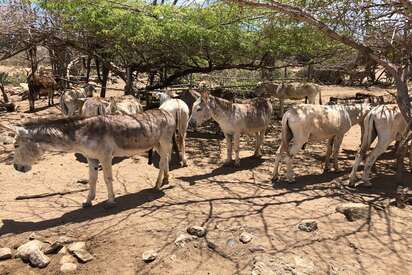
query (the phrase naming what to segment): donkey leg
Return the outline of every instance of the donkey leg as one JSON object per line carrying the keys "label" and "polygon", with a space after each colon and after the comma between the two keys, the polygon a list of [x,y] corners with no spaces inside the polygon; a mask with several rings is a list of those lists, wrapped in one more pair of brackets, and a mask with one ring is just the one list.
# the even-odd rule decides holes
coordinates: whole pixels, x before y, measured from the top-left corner
{"label": "donkey leg", "polygon": [[329,138],[327,144],[327,151],[325,157],[325,161],[323,173],[325,173],[329,171],[330,169],[330,157],[332,153],[332,149],[334,142],[335,137],[331,137],[333,138]]}
{"label": "donkey leg", "polygon": [[355,159],[351,172],[349,176],[349,186],[354,186],[355,183],[358,179],[356,173],[361,162],[365,157],[366,155],[366,151],[365,153],[362,149],[362,147],[356,155]]}
{"label": "donkey leg", "polygon": [[342,143],[343,139],[343,136],[336,136],[334,139],[333,149],[332,154],[333,163],[334,167],[334,172],[339,172],[339,166],[337,157],[339,153],[340,147]]}
{"label": "donkey leg", "polygon": [[185,168],[187,166],[186,151],[186,132],[181,135],[182,140],[181,141],[182,146],[180,147],[182,147],[181,152],[182,150],[182,164]]}
{"label": "donkey leg", "polygon": [[240,167],[240,159],[239,155],[240,145],[240,133],[235,133],[233,139],[235,155],[235,167]]}
{"label": "donkey leg", "polygon": [[232,161],[232,142],[233,144],[232,140],[233,136],[229,134],[225,133],[224,133],[226,141],[227,147],[227,157],[225,163],[226,165],[231,163]]}
{"label": "donkey leg", "polygon": [[261,147],[263,143],[264,140],[265,130],[264,130],[257,133],[256,138],[256,146],[254,155],[256,158],[260,158],[262,155],[261,151]]}
{"label": "donkey leg", "polygon": [[289,150],[289,156],[288,154],[286,158],[287,170],[287,180],[290,182],[295,182],[295,174],[293,170],[292,163],[293,165],[293,158],[298,152],[302,147],[305,142],[305,140],[295,140]]}
{"label": "donkey leg", "polygon": [[105,205],[109,208],[114,206],[115,205],[115,201],[113,189],[113,185],[112,166],[112,157],[111,155],[100,161],[103,169],[104,179],[107,189],[108,195],[108,199]]}
{"label": "donkey leg", "polygon": [[280,145],[276,153],[274,168],[272,177],[272,181],[277,181],[279,178],[279,166],[281,162],[283,157],[284,149],[282,145]]}
{"label": "donkey leg", "polygon": [[363,183],[364,181],[364,186],[371,186],[370,179],[370,175],[371,169],[374,164],[379,156],[386,151],[390,143],[390,141],[381,141],[384,139],[380,138],[376,146],[370,153],[365,162],[364,172],[362,178]]}
{"label": "donkey leg", "polygon": [[92,202],[95,198],[96,192],[96,186],[98,175],[98,170],[99,164],[98,160],[94,159],[88,159],[89,173],[89,181],[88,179],[89,187],[89,192],[86,200],[82,205],[83,208],[90,207],[92,206]]}

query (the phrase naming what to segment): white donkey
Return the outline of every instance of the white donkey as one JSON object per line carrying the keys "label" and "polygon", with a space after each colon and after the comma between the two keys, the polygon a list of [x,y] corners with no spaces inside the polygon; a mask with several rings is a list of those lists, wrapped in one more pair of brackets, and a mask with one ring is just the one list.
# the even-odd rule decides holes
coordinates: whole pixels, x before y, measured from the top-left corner
{"label": "white donkey", "polygon": [[84,118],[80,117],[54,119],[56,118],[40,119],[29,122],[15,128],[16,136],[14,162],[14,169],[23,172],[29,171],[34,163],[46,151],[73,152],[82,154],[87,157],[89,166],[89,181],[90,189],[84,207],[92,206],[92,201],[95,197],[98,168],[98,163],[101,163],[108,194],[107,206],[111,207],[115,203],[112,183],[113,179],[112,172],[112,158],[141,154],[153,148],[160,154],[160,169],[156,183],[157,189],[168,182],[169,172],[169,159],[171,154],[172,140],[176,128],[175,119],[168,111],[154,109],[133,116],[121,115],[97,116]]}
{"label": "white donkey", "polygon": [[322,105],[321,90],[319,86],[315,84],[311,83],[286,83],[278,84],[270,82],[264,82],[259,84],[255,89],[254,93],[258,96],[266,95],[272,97],[272,96],[278,98],[280,102],[280,116],[283,116],[284,112],[284,100],[289,99],[296,100],[305,99],[305,103],[316,104],[316,97],[319,96],[319,104]]}
{"label": "white donkey", "polygon": [[[407,123],[403,117],[397,105],[393,104],[389,105],[383,105],[374,107],[363,121],[365,132],[363,137],[361,146],[356,156],[352,170],[349,177],[349,181],[350,185],[354,186],[357,179],[356,172],[361,161],[365,159],[364,172],[363,171],[362,181],[365,186],[371,186],[370,180],[369,178],[371,169],[378,157],[383,153],[384,153],[390,144],[395,141],[400,141],[407,129]],[[377,143],[374,149],[368,154],[367,153],[371,145],[376,138],[378,139]],[[412,150],[409,150],[409,156],[411,162],[412,160]]]}
{"label": "white donkey", "polygon": [[[160,105],[159,109],[167,111],[173,115],[175,119],[176,123],[176,131],[174,136],[174,140],[176,141],[178,150],[183,167],[187,166],[187,161],[185,153],[185,143],[187,131],[190,115],[189,109],[186,103],[180,99],[171,98],[168,94],[160,92],[159,91],[158,95],[160,99]],[[149,152],[148,160],[149,158],[149,164],[153,163],[152,162],[152,151]]]}
{"label": "white donkey", "polygon": [[256,135],[256,144],[254,156],[261,157],[261,147],[263,143],[266,130],[271,120],[273,110],[270,101],[263,98],[259,98],[251,103],[245,104],[232,103],[227,100],[212,96],[206,91],[202,91],[198,100],[193,104],[192,117],[192,121],[196,124],[202,124],[203,122],[212,118],[218,123],[224,134],[227,144],[227,159],[225,163],[228,164],[232,162],[232,147],[234,147],[235,155],[235,166],[240,166],[239,149],[240,138],[241,134]]}
{"label": "white donkey", "polygon": [[[281,144],[276,154],[275,164],[273,174],[273,180],[278,180],[279,165],[285,155],[287,166],[287,180],[293,182],[295,177],[292,167],[292,159],[309,139],[314,140],[319,140],[328,139],[328,146],[325,161],[324,172],[330,171],[330,158],[332,157],[335,171],[339,170],[337,161],[337,157],[344,135],[353,125],[361,123],[371,108],[369,104],[339,105],[319,105],[303,104],[290,108],[284,115],[282,119],[282,123]],[[291,141],[292,145],[288,146]]]}
{"label": "white donkey", "polygon": [[108,109],[111,114],[120,114],[133,115],[138,113],[143,112],[143,108],[139,100],[135,97],[131,95],[123,95],[125,96],[115,97],[110,97],[109,100],[109,105]]}

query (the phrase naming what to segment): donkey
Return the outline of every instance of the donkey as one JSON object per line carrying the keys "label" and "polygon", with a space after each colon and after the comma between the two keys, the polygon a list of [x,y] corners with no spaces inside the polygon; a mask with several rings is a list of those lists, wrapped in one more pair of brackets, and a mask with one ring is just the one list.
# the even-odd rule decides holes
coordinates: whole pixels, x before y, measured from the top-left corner
{"label": "donkey", "polygon": [[109,103],[110,102],[108,102],[102,98],[96,97],[85,98],[81,110],[80,115],[85,117],[89,116],[93,116],[110,114]]}
{"label": "donkey", "polygon": [[115,203],[112,182],[112,158],[128,156],[144,153],[153,148],[160,154],[160,169],[155,186],[159,190],[163,184],[168,184],[169,170],[169,161],[172,145],[172,137],[176,129],[175,119],[172,114],[164,110],[155,109],[140,113],[134,116],[122,115],[97,116],[91,117],[55,118],[39,119],[27,122],[20,126],[15,127],[16,136],[14,162],[14,167],[17,171],[24,172],[29,171],[34,163],[46,151],[73,152],[82,154],[87,157],[89,168],[89,183],[90,189],[86,200],[82,207],[90,207],[95,197],[96,185],[98,173],[98,163],[101,163],[108,194],[107,206],[111,208]]}
{"label": "donkey", "polygon": [[32,112],[35,110],[35,100],[42,94],[46,91],[48,99],[48,106],[52,106],[54,104],[53,100],[54,92],[57,88],[57,83],[54,78],[45,74],[41,73],[39,74],[32,74],[28,75],[27,79],[28,89],[29,111]]}
{"label": "donkey", "polygon": [[[352,170],[349,177],[349,184],[353,187],[358,179],[355,172],[357,171],[361,161],[365,160],[364,170],[362,180],[364,186],[371,186],[369,177],[371,169],[379,156],[384,153],[390,144],[394,141],[400,141],[407,130],[407,123],[400,112],[399,108],[395,103],[390,105],[385,105],[377,106],[370,111],[363,121],[365,132],[363,136],[361,146],[356,156]],[[374,149],[368,154],[367,153],[371,145],[376,138],[378,139],[377,143]],[[410,162],[412,160],[412,148],[410,148],[409,153]]]}
{"label": "donkey", "polygon": [[263,144],[265,132],[270,122],[273,110],[272,106],[269,100],[263,98],[259,98],[254,102],[246,104],[232,103],[227,100],[212,96],[206,91],[200,91],[201,97],[193,104],[192,117],[192,122],[196,124],[200,124],[212,118],[218,123],[224,134],[227,144],[227,157],[225,164],[232,164],[232,149],[234,146],[235,156],[235,166],[240,167],[239,150],[240,136],[243,134],[256,135],[256,144],[254,156],[261,157],[261,145]]}
{"label": "donkey", "polygon": [[321,90],[319,86],[315,84],[311,83],[286,83],[278,84],[270,82],[261,83],[255,88],[254,93],[258,96],[266,95],[271,97],[272,96],[278,98],[280,102],[280,116],[283,116],[284,112],[284,100],[289,99],[296,100],[305,99],[305,103],[316,104],[316,96],[319,96],[319,104],[322,105]]}
{"label": "donkey", "polygon": [[[324,172],[330,171],[330,159],[332,156],[335,172],[339,171],[337,160],[337,156],[344,136],[353,125],[361,123],[371,108],[369,104],[339,105],[322,105],[302,104],[289,109],[283,116],[282,121],[281,144],[277,150],[273,174],[273,180],[278,181],[279,165],[285,155],[287,166],[287,180],[291,182],[295,181],[295,176],[292,169],[292,159],[298,152],[308,141],[309,139],[316,140],[328,139],[328,145],[325,160]],[[290,142],[293,144],[289,147]]]}
{"label": "donkey", "polygon": [[109,102],[108,111],[112,114],[120,114],[133,115],[138,113],[143,112],[143,108],[138,99],[135,97],[131,95],[123,95],[125,96],[115,97],[111,97],[109,98]]}
{"label": "donkey", "polygon": [[[157,95],[160,99],[161,106],[158,108],[167,111],[173,115],[175,119],[176,123],[176,131],[173,137],[173,142],[176,142],[177,151],[178,151],[183,168],[187,166],[187,162],[185,152],[185,143],[187,131],[190,115],[189,109],[186,103],[182,99],[172,98],[169,94],[158,92]],[[152,163],[152,151],[148,151],[148,164],[151,165]]]}
{"label": "donkey", "polygon": [[76,115],[80,115],[83,104],[86,99],[86,94],[82,92],[84,91],[72,90],[65,90],[60,97],[59,105],[63,115],[71,117]]}

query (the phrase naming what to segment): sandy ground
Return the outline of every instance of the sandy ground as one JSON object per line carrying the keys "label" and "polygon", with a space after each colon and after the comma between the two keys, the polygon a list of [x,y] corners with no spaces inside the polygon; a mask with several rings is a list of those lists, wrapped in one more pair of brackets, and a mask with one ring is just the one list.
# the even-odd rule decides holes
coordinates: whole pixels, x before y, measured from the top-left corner
{"label": "sandy ground", "polygon": [[[82,209],[81,204],[85,199],[87,192],[75,192],[86,187],[77,180],[87,178],[87,164],[77,161],[73,154],[55,153],[46,155],[26,174],[15,171],[12,166],[12,144],[0,148],[0,246],[14,247],[26,241],[32,232],[48,240],[64,235],[87,241],[88,247],[96,259],[86,264],[79,264],[78,274],[250,274],[256,256],[271,258],[274,262],[281,257],[301,257],[315,264],[311,274],[412,274],[412,206],[401,209],[388,205],[388,201],[394,197],[395,188],[393,155],[389,152],[377,162],[378,175],[374,174],[373,188],[346,188],[346,181],[359,141],[359,129],[355,126],[345,137],[339,159],[343,172],[322,174],[321,163],[325,150],[324,144],[310,144],[298,157],[295,163],[297,183],[280,182],[273,185],[270,180],[275,151],[279,144],[279,122],[275,121],[264,144],[264,156],[260,161],[252,158],[254,139],[242,138],[241,165],[239,169],[223,167],[222,162],[225,152],[225,142],[217,136],[204,132],[190,133],[187,141],[188,167],[171,170],[171,185],[159,192],[153,189],[158,169],[147,165],[146,157],[135,157],[124,160],[114,165],[114,186],[116,194],[117,207],[107,211],[103,206],[107,195],[101,172],[97,190],[97,197],[92,208]],[[60,255],[52,255],[50,265],[43,269],[32,268],[17,259],[0,262],[0,274],[59,274]],[[364,202],[371,206],[371,219],[350,222],[334,208],[344,202]],[[181,249],[174,244],[176,237],[190,225],[201,225],[208,229],[207,238],[189,243]],[[16,122],[22,118],[60,112],[56,107],[47,108],[43,99],[36,114],[27,114],[27,102],[19,102],[19,113],[1,114],[0,121]],[[67,195],[17,201],[15,196],[64,191],[76,191]],[[324,88],[323,97],[340,94],[351,95],[360,89],[328,86]],[[303,219],[316,219],[319,229],[311,233],[299,231],[296,225]],[[142,253],[151,248],[160,253],[155,261],[147,264],[142,261]],[[255,236],[249,244],[243,244],[237,240],[244,230]]]}

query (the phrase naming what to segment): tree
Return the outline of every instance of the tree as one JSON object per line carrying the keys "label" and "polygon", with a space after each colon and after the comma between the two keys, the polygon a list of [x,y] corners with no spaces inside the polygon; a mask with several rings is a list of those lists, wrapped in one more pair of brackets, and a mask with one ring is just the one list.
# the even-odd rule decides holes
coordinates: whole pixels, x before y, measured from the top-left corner
{"label": "tree", "polygon": [[138,74],[147,73],[155,76],[153,84],[150,88],[157,88],[169,85],[191,73],[207,73],[212,71],[235,68],[254,69],[274,66],[267,63],[264,57],[271,53],[274,60],[279,60],[296,64],[297,60],[294,56],[307,55],[309,62],[315,62],[319,59],[332,54],[338,46],[333,42],[324,42],[323,36],[310,27],[306,27],[290,20],[273,16],[262,29],[262,17],[254,12],[246,11],[236,6],[222,3],[213,4],[202,8],[196,5],[180,7],[169,5],[150,5],[140,2],[100,0],[91,5],[89,1],[76,0],[72,1],[39,1],[41,7],[54,17],[58,17],[61,24],[61,31],[55,34],[57,38],[76,48],[98,58],[102,64],[106,64],[128,83],[124,89],[130,91],[130,80]]}
{"label": "tree", "polygon": [[408,91],[408,78],[410,66],[412,62],[412,54],[410,50],[412,45],[411,27],[412,13],[412,5],[408,0],[388,1],[335,1],[288,1],[296,4],[287,4],[277,1],[268,1],[260,2],[253,0],[232,0],[240,5],[275,11],[285,14],[291,18],[317,28],[320,32],[332,39],[359,51],[363,55],[374,61],[385,69],[387,73],[394,77],[397,90],[397,101],[403,115],[407,121],[411,121],[411,106]]}

